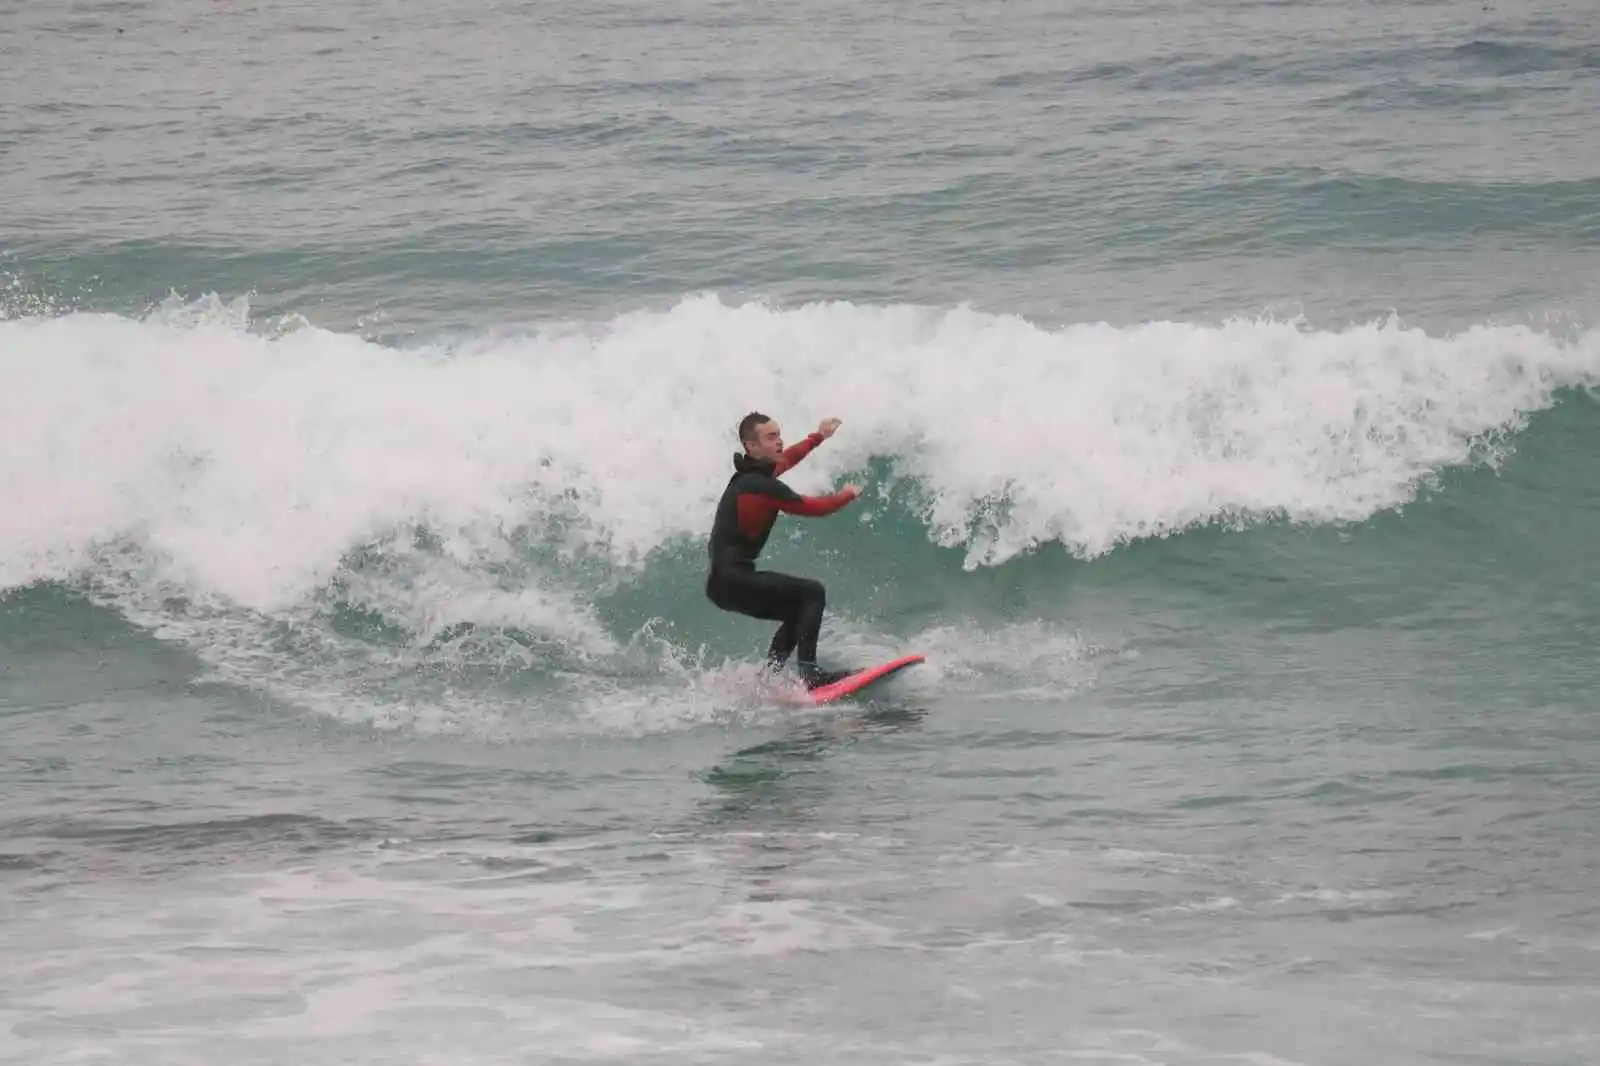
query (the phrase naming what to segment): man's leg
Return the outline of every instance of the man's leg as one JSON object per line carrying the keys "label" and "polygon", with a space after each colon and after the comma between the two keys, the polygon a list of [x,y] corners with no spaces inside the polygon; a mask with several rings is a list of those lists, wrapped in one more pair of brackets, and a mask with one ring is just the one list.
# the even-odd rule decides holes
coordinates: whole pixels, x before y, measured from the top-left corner
{"label": "man's leg", "polygon": [[795,585],[796,611],[793,624],[796,631],[796,648],[797,670],[809,686],[819,682],[817,663],[817,648],[826,600],[825,588],[821,583],[811,579],[791,578]]}
{"label": "man's leg", "polygon": [[774,634],[768,652],[768,660],[772,670],[780,669],[794,650],[797,642],[796,628],[793,619],[789,618],[784,620]]}
{"label": "man's leg", "polygon": [[751,617],[781,623],[774,635],[768,649],[769,668],[779,670],[793,651],[797,639],[795,621],[797,605],[783,575],[740,569],[713,575],[707,582],[706,594],[719,608]]}
{"label": "man's leg", "polygon": [[769,663],[780,668],[792,653],[798,651],[797,670],[810,685],[819,679],[816,663],[816,650],[826,598],[821,582],[775,572],[753,571],[729,571],[718,580],[708,583],[708,596],[720,607],[753,617],[782,622],[769,645]]}
{"label": "man's leg", "polygon": [[826,603],[825,587],[818,581],[779,573],[763,572],[757,575],[764,594],[777,610],[788,611],[788,616],[775,635],[769,650],[769,659],[775,667],[781,667],[791,653],[795,654],[797,672],[810,688],[835,678],[819,671],[817,663],[817,646]]}

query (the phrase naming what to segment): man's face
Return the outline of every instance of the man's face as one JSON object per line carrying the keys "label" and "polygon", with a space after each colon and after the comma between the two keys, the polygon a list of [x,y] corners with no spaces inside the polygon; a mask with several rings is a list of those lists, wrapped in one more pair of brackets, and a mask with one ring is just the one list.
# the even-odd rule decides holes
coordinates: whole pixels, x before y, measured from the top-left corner
{"label": "man's face", "polygon": [[768,421],[755,427],[754,439],[746,442],[746,450],[751,457],[760,460],[777,460],[781,454],[784,446],[780,426],[774,421]]}

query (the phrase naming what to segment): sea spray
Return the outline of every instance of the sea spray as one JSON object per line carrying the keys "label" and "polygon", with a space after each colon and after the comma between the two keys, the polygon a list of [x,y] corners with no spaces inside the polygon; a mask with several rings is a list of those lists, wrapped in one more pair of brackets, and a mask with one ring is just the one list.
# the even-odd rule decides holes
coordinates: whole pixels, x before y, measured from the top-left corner
{"label": "sea spray", "polygon": [[1295,322],[1237,319],[1214,327],[1167,321],[1126,328],[1091,323],[1052,329],[968,309],[820,304],[784,309],[701,296],[664,310],[395,348],[296,322],[252,329],[244,304],[168,304],[142,319],[79,313],[0,321],[0,422],[10,439],[0,456],[0,583],[9,588],[44,581],[79,583],[145,624],[250,677],[297,675],[296,699],[318,686],[371,703],[388,683],[408,701],[442,698],[449,681],[423,692],[415,678],[436,668],[593,679],[596,662],[637,654],[632,633],[609,631],[598,602],[665,565],[695,570],[671,579],[674,595],[698,596],[699,547],[730,464],[736,420],[751,408],[769,412],[795,440],[829,415],[844,419],[839,433],[786,478],[800,492],[817,492],[870,470],[879,475],[850,521],[896,506],[927,541],[961,552],[966,568],[995,567],[1047,543],[1093,561],[1121,544],[1210,524],[1281,518],[1311,524],[1359,520],[1409,501],[1425,481],[1452,467],[1497,459],[1531,414],[1600,379],[1600,336],[1557,337],[1524,327],[1487,326],[1437,337],[1389,320],[1320,333]]}

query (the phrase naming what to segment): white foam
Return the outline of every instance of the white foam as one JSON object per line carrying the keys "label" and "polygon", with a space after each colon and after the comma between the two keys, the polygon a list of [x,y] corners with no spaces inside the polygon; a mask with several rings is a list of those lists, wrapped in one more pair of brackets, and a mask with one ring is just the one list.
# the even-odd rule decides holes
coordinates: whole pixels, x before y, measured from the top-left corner
{"label": "white foam", "polygon": [[[301,623],[335,579],[350,605],[373,611],[426,646],[464,624],[522,629],[582,657],[621,653],[592,607],[598,586],[675,539],[704,537],[726,474],[735,420],[753,407],[776,416],[795,440],[827,415],[845,419],[840,433],[787,478],[799,491],[825,490],[880,456],[918,483],[930,539],[964,548],[968,567],[998,564],[1049,540],[1091,557],[1127,540],[1240,516],[1277,515],[1312,522],[1358,519],[1408,501],[1422,482],[1550,404],[1558,387],[1600,384],[1600,333],[1565,341],[1530,329],[1486,326],[1443,338],[1387,322],[1316,333],[1289,322],[1042,328],[1019,318],[972,311],[820,304],[786,310],[701,296],[667,310],[398,350],[302,324],[252,331],[244,303],[169,304],[142,320],[81,313],[0,321],[0,490],[0,588],[89,574],[153,618],[173,594],[214,615],[211,623],[166,617],[179,640],[226,640],[215,615],[254,619],[253,640],[271,623]],[[346,573],[351,551],[384,547],[384,566]],[[434,539],[424,552],[412,540],[419,529]]]}
{"label": "white foam", "polygon": [[468,558],[518,526],[560,518],[571,523],[572,546],[632,561],[676,536],[704,534],[726,469],[733,421],[754,406],[779,417],[794,440],[829,413],[846,419],[841,433],[789,479],[802,489],[820,489],[879,454],[924,482],[935,536],[968,547],[973,563],[996,563],[1035,543],[1057,540],[1085,554],[1232,513],[1280,513],[1307,520],[1355,519],[1407,500],[1421,477],[1470,458],[1473,442],[1549,404],[1555,387],[1600,382],[1600,336],[1591,332],[1568,344],[1527,328],[1483,327],[1439,338],[1389,322],[1315,334],[1288,322],[1234,321],[1216,329],[1177,323],[1042,329],[1014,316],[827,303],[785,311],[702,298],[587,329],[565,328],[402,352],[308,326],[268,337],[244,330],[242,305],[173,306],[142,321],[88,314],[0,322],[0,412],[8,439],[0,475],[8,499],[26,501],[0,518],[2,578],[10,586],[81,566],[92,545],[127,536],[161,552],[185,579],[259,610],[295,603],[327,580],[351,546],[423,522]]}
{"label": "white foam", "polygon": [[[1079,633],[1039,620],[1020,620],[984,630],[974,626],[939,626],[920,633],[911,644],[929,656],[928,669],[919,668],[906,674],[907,683],[931,688],[982,681],[986,697],[1007,699],[1030,698],[1057,699],[1090,683],[1096,672],[1096,658],[1110,650],[1088,641]],[[994,685],[996,678],[1027,679],[1027,687],[1000,689]]]}

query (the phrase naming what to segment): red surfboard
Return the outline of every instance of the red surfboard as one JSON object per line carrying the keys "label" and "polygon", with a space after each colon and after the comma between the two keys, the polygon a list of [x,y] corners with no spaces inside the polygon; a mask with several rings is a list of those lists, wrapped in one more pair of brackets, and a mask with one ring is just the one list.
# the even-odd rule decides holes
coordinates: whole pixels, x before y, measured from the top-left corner
{"label": "red surfboard", "polygon": [[910,666],[925,661],[922,654],[911,654],[890,661],[854,672],[838,680],[811,690],[808,694],[813,704],[822,705],[855,693]]}

